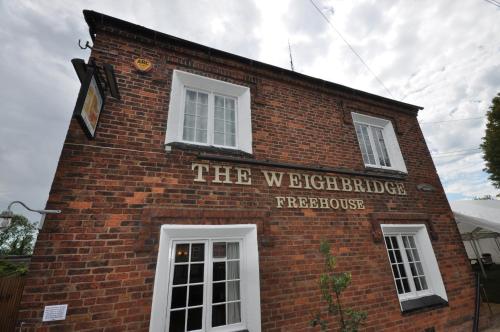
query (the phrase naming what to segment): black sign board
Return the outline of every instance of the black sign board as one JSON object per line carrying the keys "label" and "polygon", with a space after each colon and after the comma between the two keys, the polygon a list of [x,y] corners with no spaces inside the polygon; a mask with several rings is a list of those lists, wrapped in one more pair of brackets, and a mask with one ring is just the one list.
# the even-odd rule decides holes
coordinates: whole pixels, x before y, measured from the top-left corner
{"label": "black sign board", "polygon": [[88,67],[84,79],[83,79],[75,107],[74,114],[79,121],[84,130],[89,137],[90,138],[94,138],[98,124],[100,115],[105,103],[105,94],[100,83],[97,70],[91,67]]}

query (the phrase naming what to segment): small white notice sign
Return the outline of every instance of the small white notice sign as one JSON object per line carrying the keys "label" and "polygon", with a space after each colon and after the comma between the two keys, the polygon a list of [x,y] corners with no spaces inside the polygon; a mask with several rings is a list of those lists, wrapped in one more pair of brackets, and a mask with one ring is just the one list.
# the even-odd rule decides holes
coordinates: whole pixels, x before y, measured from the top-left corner
{"label": "small white notice sign", "polygon": [[43,316],[43,322],[50,321],[65,320],[66,318],[66,314],[68,305],[66,304],[62,304],[64,305],[55,305],[45,306]]}

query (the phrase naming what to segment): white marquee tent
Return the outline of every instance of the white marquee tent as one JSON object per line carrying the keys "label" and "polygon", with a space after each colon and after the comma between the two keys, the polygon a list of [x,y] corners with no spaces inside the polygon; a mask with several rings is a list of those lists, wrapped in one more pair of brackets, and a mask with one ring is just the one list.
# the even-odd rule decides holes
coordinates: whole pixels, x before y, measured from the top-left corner
{"label": "white marquee tent", "polygon": [[[500,200],[470,200],[468,201],[456,201],[450,202],[451,207],[466,249],[469,259],[475,260],[481,257],[485,254],[490,254],[494,263],[500,264]],[[481,264],[481,259],[477,261]]]}

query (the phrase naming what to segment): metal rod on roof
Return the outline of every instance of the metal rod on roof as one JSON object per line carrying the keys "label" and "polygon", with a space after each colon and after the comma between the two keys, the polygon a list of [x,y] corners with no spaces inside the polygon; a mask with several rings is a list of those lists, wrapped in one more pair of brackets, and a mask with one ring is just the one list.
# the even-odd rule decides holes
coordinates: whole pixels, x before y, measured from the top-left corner
{"label": "metal rod on roof", "polygon": [[494,240],[499,250],[500,253],[500,243],[499,238],[498,236],[494,238]]}
{"label": "metal rod on roof", "polygon": [[476,255],[477,261],[479,264],[484,278],[487,278],[487,275],[484,268],[482,261],[482,257],[480,257],[479,250],[477,246],[476,241],[473,237],[471,240],[472,247]]}
{"label": "metal rod on roof", "polygon": [[289,50],[290,62],[291,70],[294,71],[294,67],[292,53],[289,39],[288,41],[288,46]]}

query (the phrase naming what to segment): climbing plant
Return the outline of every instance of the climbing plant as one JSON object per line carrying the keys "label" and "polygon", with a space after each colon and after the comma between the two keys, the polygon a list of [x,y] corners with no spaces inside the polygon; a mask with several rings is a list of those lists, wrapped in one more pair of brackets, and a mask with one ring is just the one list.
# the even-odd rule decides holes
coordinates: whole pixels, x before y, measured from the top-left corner
{"label": "climbing plant", "polygon": [[313,327],[318,326],[325,332],[328,328],[328,320],[329,316],[337,316],[341,328],[340,332],[357,332],[359,328],[367,316],[366,312],[356,310],[343,306],[342,301],[342,294],[346,288],[350,285],[352,278],[350,273],[346,272],[339,273],[335,271],[336,263],[336,259],[331,253],[331,247],[328,241],[323,240],[320,245],[320,251],[325,260],[325,270],[320,276],[319,284],[322,298],[327,304],[327,315],[324,319],[319,311],[310,322]]}

